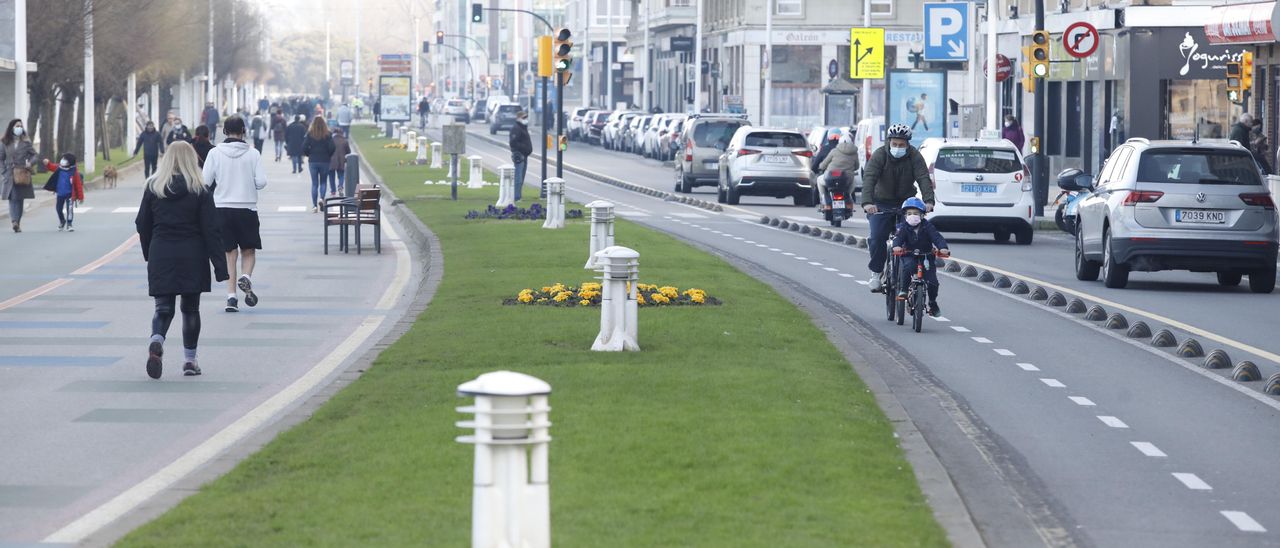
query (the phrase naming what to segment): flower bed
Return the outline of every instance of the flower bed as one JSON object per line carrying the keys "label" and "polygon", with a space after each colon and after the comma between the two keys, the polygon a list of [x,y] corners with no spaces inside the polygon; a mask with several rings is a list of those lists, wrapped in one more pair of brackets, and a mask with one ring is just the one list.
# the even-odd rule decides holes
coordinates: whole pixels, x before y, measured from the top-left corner
{"label": "flower bed", "polygon": [[[510,205],[500,209],[492,205],[488,206],[484,212],[473,210],[469,211],[464,217],[469,220],[480,219],[511,220],[540,220],[546,218],[546,210],[540,203],[535,203],[526,209]],[[582,210],[573,209],[565,212],[565,219],[580,219],[584,217]]]}
{"label": "flower bed", "polygon": [[[503,301],[504,305],[588,306],[597,306],[601,304],[602,285],[597,282],[584,282],[577,286],[567,286],[561,283],[539,288],[527,288],[519,292],[516,298],[508,298]],[[637,283],[637,303],[641,306],[680,306],[721,305],[721,300],[708,296],[704,290],[692,288],[682,291],[676,287]]]}

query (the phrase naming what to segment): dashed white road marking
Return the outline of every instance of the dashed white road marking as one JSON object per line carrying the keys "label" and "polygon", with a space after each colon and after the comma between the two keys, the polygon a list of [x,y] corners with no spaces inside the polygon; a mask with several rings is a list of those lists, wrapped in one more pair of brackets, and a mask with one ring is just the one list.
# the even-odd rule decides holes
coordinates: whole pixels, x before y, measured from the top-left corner
{"label": "dashed white road marking", "polygon": [[838,272],[838,269],[831,267],[824,267],[823,270],[830,272]]}
{"label": "dashed white road marking", "polygon": [[[778,248],[775,248],[771,247],[767,249],[770,251],[777,252],[782,251]],[[761,245],[763,245],[762,243]]]}
{"label": "dashed white road marking", "polygon": [[823,263],[818,262],[814,261],[810,261],[808,264],[815,266],[823,266]]}
{"label": "dashed white road marking", "polygon": [[[840,273],[839,276],[847,278],[854,278],[855,276],[850,274],[844,273]],[[868,282],[864,280],[857,280],[857,283],[864,286],[869,285],[869,282]]]}
{"label": "dashed white road marking", "polygon": [[938,316],[933,318],[936,321],[942,323],[948,323],[951,321],[947,318],[942,316]]}
{"label": "dashed white road marking", "polygon": [[1166,457],[1169,456],[1153,444],[1149,442],[1136,442],[1130,442],[1133,446],[1145,455],[1149,457]]}
{"label": "dashed white road marking", "polygon": [[1041,371],[1038,367],[1033,364],[1029,363],[1017,363],[1016,365],[1025,371]]}
{"label": "dashed white road marking", "polygon": [[650,214],[638,211],[620,210],[616,212],[619,216],[628,217],[633,217],[637,218],[650,216]]}
{"label": "dashed white road marking", "polygon": [[673,216],[691,219],[703,219],[708,218],[702,214],[694,213],[672,213]]}
{"label": "dashed white road marking", "polygon": [[112,210],[112,213],[137,213],[139,208],[138,206],[126,206],[124,207],[118,207]]}
{"label": "dashed white road marking", "polygon": [[1128,425],[1116,417],[1112,416],[1097,416],[1097,418],[1109,427],[1114,428],[1118,428],[1122,429],[1129,428]]}
{"label": "dashed white road marking", "polygon": [[1239,511],[1222,511],[1219,513],[1226,518],[1241,531],[1246,532],[1266,532],[1267,530],[1260,524],[1246,513]]}
{"label": "dashed white road marking", "polygon": [[733,236],[734,239],[740,241],[744,241],[744,238],[742,237]]}
{"label": "dashed white road marking", "polygon": [[1050,387],[1057,388],[1064,388],[1067,386],[1057,379],[1049,378],[1041,378],[1040,381],[1046,385]]}
{"label": "dashed white road marking", "polygon": [[798,260],[806,261],[810,260],[807,257],[799,256],[794,257]]}
{"label": "dashed white road marking", "polygon": [[755,243],[756,247],[762,248],[766,248],[769,247],[765,244],[756,244]]}
{"label": "dashed white road marking", "polygon": [[91,205],[90,207],[79,207],[75,209],[75,213],[77,214],[81,214],[86,213],[94,209]]}
{"label": "dashed white road marking", "polygon": [[1096,405],[1093,401],[1086,397],[1078,396],[1069,396],[1069,399],[1078,405],[1083,406],[1094,406]]}
{"label": "dashed white road marking", "polygon": [[758,222],[763,215],[736,214],[729,214],[729,217],[738,219],[743,220],[749,220]]}
{"label": "dashed white road marking", "polygon": [[972,341],[982,344],[991,344],[994,342],[984,337],[971,337]]}
{"label": "dashed white road marking", "polygon": [[286,213],[299,213],[308,211],[309,208],[302,206],[280,206],[277,208],[277,212]]}
{"label": "dashed white road marking", "polygon": [[745,240],[744,243],[749,244],[756,244],[757,242],[750,240]]}
{"label": "dashed white road marking", "polygon": [[1007,349],[1000,348],[996,348],[992,350],[999,355],[1008,357],[1015,356],[1015,353]]}
{"label": "dashed white road marking", "polygon": [[951,327],[954,331],[962,333],[966,333],[971,332],[971,330],[965,327],[961,326],[951,326]]}
{"label": "dashed white road marking", "polygon": [[708,227],[697,227],[701,230],[707,231],[711,231],[712,230]]}
{"label": "dashed white road marking", "polygon": [[1212,487],[1196,475],[1192,473],[1173,473],[1171,474],[1189,489],[1196,490],[1212,490]]}
{"label": "dashed white road marking", "polygon": [[795,254],[790,252],[783,252],[781,253],[785,256],[795,256]]}
{"label": "dashed white road marking", "polygon": [[715,234],[723,234],[723,232],[718,230],[713,230],[712,232]]}

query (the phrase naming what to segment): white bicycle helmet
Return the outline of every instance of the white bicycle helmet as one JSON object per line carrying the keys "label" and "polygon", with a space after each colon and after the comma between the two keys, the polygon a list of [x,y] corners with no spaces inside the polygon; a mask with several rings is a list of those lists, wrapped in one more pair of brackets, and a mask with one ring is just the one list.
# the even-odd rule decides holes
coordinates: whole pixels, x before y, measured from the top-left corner
{"label": "white bicycle helmet", "polygon": [[886,140],[896,138],[910,141],[912,137],[912,132],[911,128],[904,124],[898,123],[889,126],[886,131]]}

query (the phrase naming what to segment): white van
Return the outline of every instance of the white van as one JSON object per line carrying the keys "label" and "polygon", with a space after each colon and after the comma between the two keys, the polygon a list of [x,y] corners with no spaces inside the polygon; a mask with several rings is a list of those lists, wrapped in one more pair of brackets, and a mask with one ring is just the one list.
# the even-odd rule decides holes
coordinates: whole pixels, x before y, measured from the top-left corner
{"label": "white van", "polygon": [[866,118],[857,124],[854,135],[855,144],[857,145],[859,154],[859,169],[855,182],[855,187],[860,191],[862,187],[862,170],[870,160],[872,154],[884,144],[885,121],[883,116]]}
{"label": "white van", "polygon": [[1035,221],[1033,188],[1029,172],[1020,153],[1010,141],[1003,139],[953,139],[929,138],[918,147],[929,168],[935,195],[935,209],[929,216],[930,221],[941,231],[994,234],[996,241],[1007,242],[1012,234],[1020,246],[1032,243]]}

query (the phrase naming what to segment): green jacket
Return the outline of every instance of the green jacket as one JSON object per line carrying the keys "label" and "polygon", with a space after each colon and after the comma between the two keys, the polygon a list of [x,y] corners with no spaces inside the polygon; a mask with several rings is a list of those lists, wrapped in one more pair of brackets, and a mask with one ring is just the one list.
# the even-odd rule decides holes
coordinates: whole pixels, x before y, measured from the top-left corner
{"label": "green jacket", "polygon": [[898,204],[915,195],[917,183],[924,201],[930,204],[934,203],[934,193],[928,167],[921,153],[913,146],[908,145],[907,154],[901,159],[892,158],[888,152],[888,145],[884,145],[874,152],[864,168],[862,190],[862,205],[869,205],[877,202]]}

